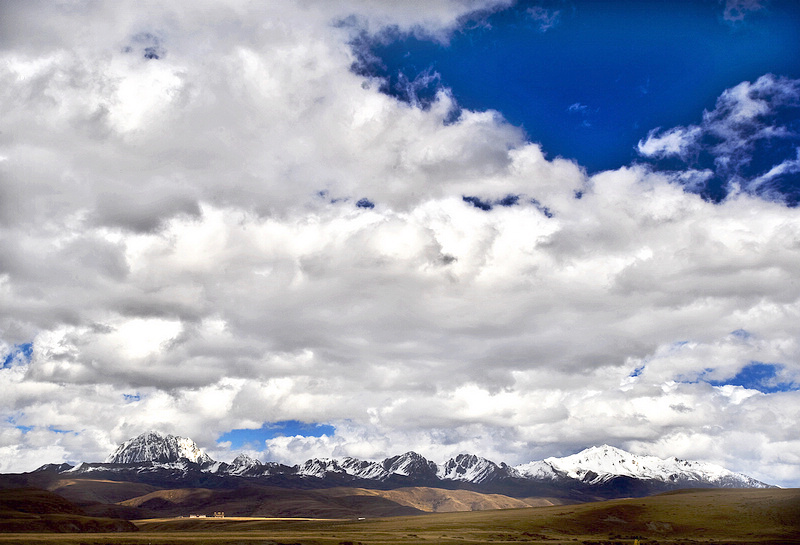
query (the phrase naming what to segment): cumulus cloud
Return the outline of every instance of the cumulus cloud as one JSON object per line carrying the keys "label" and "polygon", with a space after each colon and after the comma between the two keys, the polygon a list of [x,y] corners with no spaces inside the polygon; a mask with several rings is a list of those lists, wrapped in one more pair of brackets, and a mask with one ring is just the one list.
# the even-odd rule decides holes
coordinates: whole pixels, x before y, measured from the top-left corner
{"label": "cumulus cloud", "polygon": [[[380,83],[353,72],[353,33],[395,26],[404,31],[448,32],[467,14],[501,4],[452,1],[421,10],[406,3],[350,3],[346,9],[323,1],[264,7],[244,3],[148,5],[13,6],[11,18],[58,30],[32,41],[3,33],[0,70],[0,264],[0,373],[0,450],[4,471],[29,470],[45,462],[102,460],[115,444],[150,428],[192,437],[219,458],[236,456],[216,441],[227,431],[287,420],[331,423],[334,435],[269,439],[260,457],[294,464],[316,454],[380,458],[413,449],[437,461],[466,450],[512,464],[570,452],[594,443],[611,442],[643,452],[717,461],[772,482],[797,483],[798,462],[780,453],[792,445],[799,405],[796,391],[773,393],[719,386],[753,361],[776,363],[797,376],[799,210],[741,192],[715,205],[675,183],[676,176],[702,179],[699,169],[663,174],[640,165],[589,176],[578,164],[549,158],[497,112],[461,110],[445,89],[424,109],[380,93]],[[725,92],[701,125],[652,133],[639,147],[649,156],[686,155],[710,133],[716,157],[742,162],[732,142],[767,137],[763,109],[795,100],[796,82],[768,76]],[[480,209],[463,197],[513,204]],[[13,355],[30,342],[30,357]]]}

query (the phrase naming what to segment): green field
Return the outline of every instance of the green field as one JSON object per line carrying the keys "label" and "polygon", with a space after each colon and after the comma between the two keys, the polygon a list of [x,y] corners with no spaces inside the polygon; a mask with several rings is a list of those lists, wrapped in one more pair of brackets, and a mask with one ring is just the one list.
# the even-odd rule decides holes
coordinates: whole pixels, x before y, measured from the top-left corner
{"label": "green field", "polygon": [[343,519],[189,518],[168,518],[134,521],[139,532],[108,534],[0,534],[0,542],[21,544],[46,543],[69,545],[120,544],[141,545],[213,544],[244,545],[257,544],[352,545],[426,544],[531,543],[616,543],[633,544],[637,538],[641,544],[685,544],[702,543],[761,544],[800,544],[800,489],[714,489],[663,494],[651,497],[562,506],[434,514],[418,516],[359,520]]}

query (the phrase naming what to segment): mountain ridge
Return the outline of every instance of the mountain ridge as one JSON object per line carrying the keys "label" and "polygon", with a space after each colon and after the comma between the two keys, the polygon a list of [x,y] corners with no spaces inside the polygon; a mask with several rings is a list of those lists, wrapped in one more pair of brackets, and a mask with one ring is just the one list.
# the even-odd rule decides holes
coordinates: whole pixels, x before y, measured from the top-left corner
{"label": "mountain ridge", "polygon": [[366,461],[351,457],[329,458],[312,458],[294,466],[271,462],[262,462],[242,453],[230,463],[214,461],[189,438],[146,432],[119,445],[104,463],[83,463],[77,466],[47,464],[36,470],[77,475],[90,474],[129,474],[144,482],[167,480],[218,483],[233,478],[253,480],[284,486],[304,488],[371,485],[386,488],[401,486],[439,486],[505,492],[511,490],[518,497],[542,488],[565,489],[571,494],[599,492],[604,496],[619,494],[640,495],[680,488],[717,487],[766,488],[772,486],[713,464],[669,458],[637,455],[609,445],[590,447],[578,453],[560,458],[552,457],[515,466],[495,462],[473,454],[460,454],[439,465],[412,451],[380,461]]}

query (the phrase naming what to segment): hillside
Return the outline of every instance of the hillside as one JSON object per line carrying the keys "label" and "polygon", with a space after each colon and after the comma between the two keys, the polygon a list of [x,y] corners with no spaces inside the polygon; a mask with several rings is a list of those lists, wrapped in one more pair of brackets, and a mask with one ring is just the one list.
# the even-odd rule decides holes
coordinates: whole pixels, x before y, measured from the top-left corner
{"label": "hillside", "polygon": [[144,510],[162,517],[177,517],[195,514],[211,514],[216,511],[224,511],[226,516],[243,517],[300,517],[327,518],[384,517],[419,514],[423,511],[390,500],[377,495],[367,495],[347,493],[338,494],[329,490],[302,490],[252,486],[228,490],[220,490],[197,488],[160,490],[121,502],[123,506]]}
{"label": "hillside", "polygon": [[32,488],[0,489],[0,533],[23,532],[134,532],[137,528],[129,522],[123,520],[88,516],[81,508],[58,495],[48,491]]}
{"label": "hillside", "polygon": [[382,517],[441,512],[472,511],[498,509],[523,508],[539,505],[553,505],[551,500],[536,498],[524,500],[494,494],[485,494],[464,490],[451,490],[421,487],[403,488],[391,490],[375,490],[346,487],[309,491],[264,487],[249,487],[232,490],[188,489],[159,490],[121,502],[123,506],[145,510],[164,516],[182,516],[223,511],[229,516],[268,517],[305,517],[328,518]]}

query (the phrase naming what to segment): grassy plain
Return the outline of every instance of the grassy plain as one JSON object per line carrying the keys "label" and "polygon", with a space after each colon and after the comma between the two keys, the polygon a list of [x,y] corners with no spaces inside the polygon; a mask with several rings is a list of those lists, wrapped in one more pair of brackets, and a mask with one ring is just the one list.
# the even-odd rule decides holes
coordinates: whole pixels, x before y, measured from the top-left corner
{"label": "grassy plain", "polygon": [[648,497],[583,504],[473,512],[441,513],[418,516],[360,520],[346,519],[272,519],[260,518],[154,519],[134,521],[141,531],[122,534],[0,534],[0,543],[80,545],[171,545],[188,544],[263,545],[292,544],[315,545],[390,545],[439,544],[446,545],[543,543],[554,544],[578,543],[589,544],[611,543],[632,544],[637,539],[643,544],[800,544],[800,489],[733,490],[715,489],[678,492]]}

